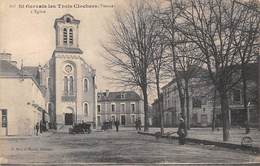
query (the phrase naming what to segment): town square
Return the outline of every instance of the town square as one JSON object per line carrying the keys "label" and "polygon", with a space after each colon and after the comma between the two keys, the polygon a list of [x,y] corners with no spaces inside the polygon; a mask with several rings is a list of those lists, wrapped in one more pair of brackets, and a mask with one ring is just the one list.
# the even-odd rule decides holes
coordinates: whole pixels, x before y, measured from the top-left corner
{"label": "town square", "polygon": [[253,153],[246,153],[242,151],[194,144],[190,144],[179,146],[177,140],[170,143],[166,140],[163,139],[158,141],[153,137],[140,135],[133,129],[123,129],[117,133],[115,130],[102,132],[96,132],[89,134],[70,135],[65,133],[59,133],[48,135],[43,135],[40,137],[20,137],[5,139],[1,138],[1,161],[2,163],[25,164],[32,164],[36,163],[43,164],[85,164],[90,163],[88,164],[102,163],[102,165],[111,164],[126,164],[131,165],[136,163],[141,165],[154,163],[155,164],[172,163],[176,164],[181,163],[210,163],[221,164],[255,163],[256,166],[260,159]]}

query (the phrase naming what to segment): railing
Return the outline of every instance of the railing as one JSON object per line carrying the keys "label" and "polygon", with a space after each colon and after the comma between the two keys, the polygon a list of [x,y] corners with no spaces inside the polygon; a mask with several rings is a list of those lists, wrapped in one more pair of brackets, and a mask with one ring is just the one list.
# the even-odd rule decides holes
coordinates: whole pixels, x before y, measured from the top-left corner
{"label": "railing", "polygon": [[76,92],[64,92],[62,97],[62,101],[75,101],[76,99]]}

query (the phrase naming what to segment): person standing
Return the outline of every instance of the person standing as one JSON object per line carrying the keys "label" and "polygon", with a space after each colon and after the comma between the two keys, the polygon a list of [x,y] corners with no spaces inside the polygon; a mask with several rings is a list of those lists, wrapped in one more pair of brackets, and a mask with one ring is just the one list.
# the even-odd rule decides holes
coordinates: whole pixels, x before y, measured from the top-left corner
{"label": "person standing", "polygon": [[216,117],[215,127],[217,131],[221,130],[219,129],[220,125],[220,120],[217,118]]}
{"label": "person standing", "polygon": [[36,131],[36,136],[38,136],[39,126],[39,122],[37,122],[35,127]]}
{"label": "person standing", "polygon": [[138,122],[138,129],[140,132],[141,128],[141,121],[139,117]]}
{"label": "person standing", "polygon": [[116,129],[117,133],[119,129],[119,122],[118,118],[115,122]]}
{"label": "person standing", "polygon": [[136,119],[135,122],[135,127],[137,131],[138,129],[138,119]]}
{"label": "person standing", "polygon": [[180,121],[177,133],[179,136],[179,143],[180,145],[184,145],[185,143],[185,138],[187,134],[185,130],[185,123],[183,118],[180,118]]}
{"label": "person standing", "polygon": [[43,121],[41,119],[39,129],[40,129],[40,133],[44,132],[43,131]]}

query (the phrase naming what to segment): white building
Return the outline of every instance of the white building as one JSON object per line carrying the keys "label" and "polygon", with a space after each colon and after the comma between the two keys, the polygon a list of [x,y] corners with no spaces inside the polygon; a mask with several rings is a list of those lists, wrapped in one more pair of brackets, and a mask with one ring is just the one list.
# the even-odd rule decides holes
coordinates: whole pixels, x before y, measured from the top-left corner
{"label": "white building", "polygon": [[45,107],[44,90],[40,88],[39,84],[33,76],[28,76],[21,70],[16,67],[16,63],[13,61],[11,61],[11,54],[2,53],[0,60],[0,117],[1,115],[0,122],[0,135],[33,135],[35,131],[34,130],[36,123],[42,121],[40,120],[48,121],[48,114],[44,111]]}

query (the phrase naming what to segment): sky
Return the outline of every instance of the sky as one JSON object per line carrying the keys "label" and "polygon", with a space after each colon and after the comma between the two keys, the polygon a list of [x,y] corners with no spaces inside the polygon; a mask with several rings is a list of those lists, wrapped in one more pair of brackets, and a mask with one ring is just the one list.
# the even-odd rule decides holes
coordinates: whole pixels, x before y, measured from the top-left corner
{"label": "sky", "polygon": [[[74,18],[80,20],[79,31],[79,47],[84,53],[81,57],[96,70],[97,84],[98,91],[104,91],[108,89],[111,91],[115,91],[119,89],[103,77],[112,75],[106,67],[106,60],[101,56],[104,52],[100,44],[108,39],[107,30],[108,25],[110,24],[114,15],[114,10],[117,8],[123,8],[127,7],[127,0],[45,0],[0,0],[0,52],[4,51],[12,54],[12,60],[18,61],[18,66],[23,59],[23,66],[29,66],[44,65],[50,59],[55,48],[55,31],[53,26],[56,18],[59,18],[68,13],[74,16]],[[84,8],[88,5],[96,5],[100,8]],[[42,8],[37,8],[40,4]],[[78,6],[82,6],[79,9]]]}

